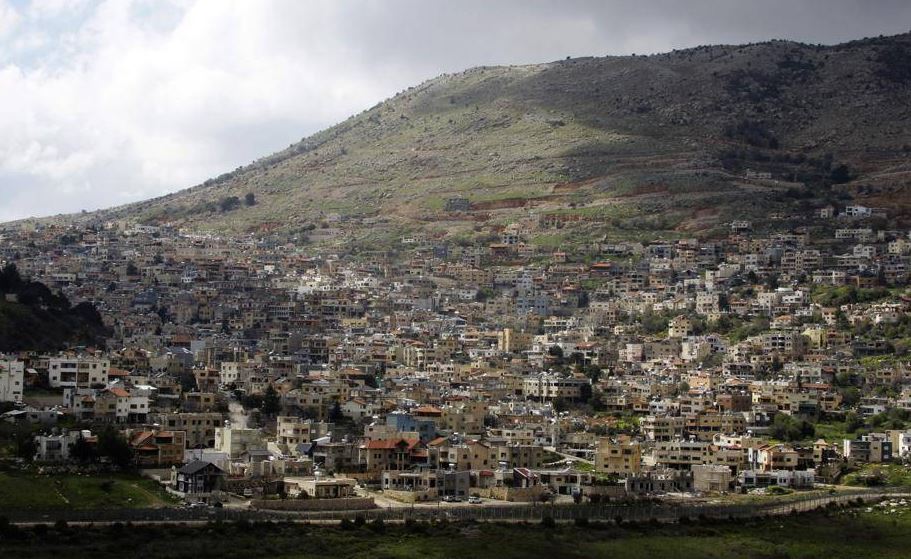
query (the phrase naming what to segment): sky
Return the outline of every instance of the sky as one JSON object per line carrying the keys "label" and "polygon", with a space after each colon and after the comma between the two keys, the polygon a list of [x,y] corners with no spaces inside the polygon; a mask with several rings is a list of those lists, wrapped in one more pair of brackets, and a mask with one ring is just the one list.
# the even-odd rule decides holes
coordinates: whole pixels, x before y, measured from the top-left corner
{"label": "sky", "polygon": [[603,0],[599,1],[477,0],[0,0],[0,221],[116,206],[189,187],[283,148],[428,78],[481,65],[546,62],[571,56],[645,54],[706,44],[756,42],[775,38],[829,44],[865,37],[911,31],[911,0]]}

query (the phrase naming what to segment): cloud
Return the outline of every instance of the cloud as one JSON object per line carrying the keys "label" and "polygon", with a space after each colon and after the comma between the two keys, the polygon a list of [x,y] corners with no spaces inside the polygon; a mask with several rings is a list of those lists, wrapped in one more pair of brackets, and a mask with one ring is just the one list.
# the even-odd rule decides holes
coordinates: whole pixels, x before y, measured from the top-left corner
{"label": "cloud", "polygon": [[12,33],[18,25],[21,19],[19,12],[10,4],[4,0],[0,0],[0,40]]}
{"label": "cloud", "polygon": [[292,0],[39,0],[15,5],[0,0],[0,198],[0,220],[113,206],[190,186],[281,148],[423,80],[476,65],[541,62],[572,56],[655,52],[707,43],[753,41],[776,37],[828,43],[873,34],[902,32],[901,23],[911,20],[911,3],[887,0],[874,4],[850,0],[773,1],[760,3],[711,0],[689,2],[577,1],[428,2],[421,0],[296,1]]}

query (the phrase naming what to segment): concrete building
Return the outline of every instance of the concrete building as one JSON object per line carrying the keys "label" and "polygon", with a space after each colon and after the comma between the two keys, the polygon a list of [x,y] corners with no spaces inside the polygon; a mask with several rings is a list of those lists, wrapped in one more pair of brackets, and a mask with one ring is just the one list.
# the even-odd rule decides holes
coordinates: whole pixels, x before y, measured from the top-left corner
{"label": "concrete building", "polygon": [[618,474],[625,477],[631,474],[638,474],[641,470],[641,451],[639,442],[633,440],[628,436],[620,436],[615,439],[607,438],[601,438],[598,442],[597,450],[595,456],[595,470],[602,473],[613,474]]}
{"label": "concrete building", "polygon": [[0,357],[0,402],[22,402],[24,383],[24,363],[20,361],[8,358]]}
{"label": "concrete building", "polygon": [[48,375],[49,385],[54,388],[81,388],[102,387],[106,385],[109,379],[110,363],[109,359],[80,356],[78,357],[57,357],[48,359]]}

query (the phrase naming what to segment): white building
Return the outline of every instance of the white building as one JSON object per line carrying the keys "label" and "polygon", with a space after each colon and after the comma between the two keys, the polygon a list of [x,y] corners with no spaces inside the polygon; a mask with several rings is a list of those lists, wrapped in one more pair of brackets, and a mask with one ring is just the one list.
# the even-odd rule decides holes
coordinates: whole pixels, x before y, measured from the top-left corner
{"label": "white building", "polygon": [[59,357],[48,359],[48,374],[50,387],[78,388],[98,387],[107,385],[110,363],[108,359],[81,356],[79,357]]}
{"label": "white building", "polygon": [[23,397],[24,377],[24,363],[16,360],[0,357],[0,402],[21,402]]}
{"label": "white building", "polygon": [[542,373],[542,374],[531,376],[524,379],[523,384],[523,393],[525,397],[545,401],[560,398],[571,400],[577,400],[581,398],[583,385],[589,384],[588,381],[572,378],[563,378],[559,376]]}

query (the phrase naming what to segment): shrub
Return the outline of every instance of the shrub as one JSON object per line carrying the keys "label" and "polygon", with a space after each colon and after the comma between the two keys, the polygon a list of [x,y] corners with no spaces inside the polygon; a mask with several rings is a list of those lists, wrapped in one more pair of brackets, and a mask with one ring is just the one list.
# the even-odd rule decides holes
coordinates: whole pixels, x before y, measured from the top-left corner
{"label": "shrub", "polygon": [[405,529],[410,532],[420,533],[425,531],[425,526],[413,518],[407,518],[404,522]]}
{"label": "shrub", "polygon": [[381,533],[385,531],[385,524],[382,518],[378,517],[370,523],[369,528],[372,531],[376,533]]}
{"label": "shrub", "polygon": [[33,532],[39,539],[43,539],[47,536],[49,529],[46,524],[36,524],[33,528]]}

